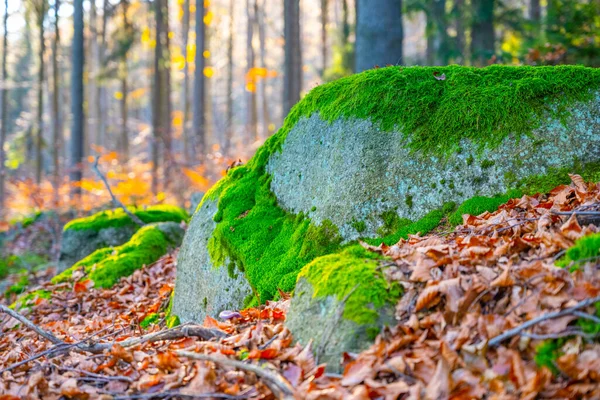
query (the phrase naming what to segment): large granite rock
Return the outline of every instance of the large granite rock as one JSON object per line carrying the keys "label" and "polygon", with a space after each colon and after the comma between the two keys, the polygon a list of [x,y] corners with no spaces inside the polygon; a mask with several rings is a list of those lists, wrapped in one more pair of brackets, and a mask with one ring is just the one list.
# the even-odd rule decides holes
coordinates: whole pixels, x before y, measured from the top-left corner
{"label": "large granite rock", "polygon": [[[521,67],[491,67],[480,69],[461,67],[427,68],[388,68],[373,70],[317,87],[291,111],[280,131],[269,139],[246,165],[233,169],[206,194],[191,222],[180,251],[173,310],[184,321],[201,321],[206,315],[217,316],[223,309],[235,309],[276,297],[279,291],[293,291],[299,275],[312,267],[311,280],[299,279],[287,323],[301,342],[316,338],[315,347],[330,345],[331,353],[324,357],[333,362],[341,349],[359,350],[372,336],[374,323],[348,318],[343,291],[328,272],[318,279],[318,272],[332,261],[327,254],[342,254],[358,238],[395,240],[410,233],[430,231],[457,205],[499,194],[514,194],[551,189],[553,185],[569,181],[567,172],[590,174],[600,170],[600,70],[577,67],[543,68]],[[317,334],[340,306],[343,317],[338,329],[327,337]],[[368,284],[377,281],[366,274],[347,302],[368,298]],[[377,308],[380,315],[388,315],[394,299],[391,294]],[[342,263],[345,273],[351,275],[361,263]]]}

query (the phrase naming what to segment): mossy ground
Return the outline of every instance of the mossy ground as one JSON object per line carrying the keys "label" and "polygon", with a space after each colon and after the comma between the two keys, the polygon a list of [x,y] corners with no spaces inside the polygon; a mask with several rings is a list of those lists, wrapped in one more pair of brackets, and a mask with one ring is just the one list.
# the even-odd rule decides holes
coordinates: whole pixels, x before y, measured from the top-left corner
{"label": "mossy ground", "polygon": [[95,287],[110,288],[123,276],[128,276],[136,270],[157,260],[168,251],[169,241],[163,232],[155,226],[149,225],[137,231],[129,242],[119,247],[99,249],[52,279],[55,284],[71,280],[72,275],[75,270],[83,268],[89,279],[93,280]]}
{"label": "mossy ground", "polygon": [[36,290],[25,295],[17,299],[17,300],[9,307],[16,310],[32,306],[37,299],[51,299],[51,292],[46,290]]}
{"label": "mossy ground", "polygon": [[388,283],[380,269],[381,257],[375,253],[367,251],[358,245],[352,245],[337,253],[317,258],[303,268],[298,278],[304,277],[310,282],[314,289],[314,297],[334,296],[340,301],[346,300],[343,313],[343,317],[360,325],[375,323],[379,315],[378,310],[387,305],[396,303],[401,294],[401,287],[396,283]]}
{"label": "mossy ground", "polygon": [[[414,150],[444,155],[459,151],[461,140],[469,139],[480,148],[494,148],[510,135],[517,139],[534,131],[545,112],[561,118],[566,116],[566,107],[574,102],[591,100],[600,86],[600,70],[574,66],[552,67],[521,67],[493,66],[485,68],[451,67],[393,67],[371,70],[317,87],[292,109],[280,130],[266,141],[247,165],[233,169],[206,194],[205,199],[218,200],[218,211],[214,219],[217,225],[209,243],[209,250],[214,266],[229,268],[231,274],[244,272],[258,299],[263,302],[277,296],[277,289],[292,291],[301,268],[317,257],[340,251],[342,241],[334,225],[326,221],[318,227],[305,214],[293,215],[282,210],[270,188],[270,176],[265,170],[270,156],[281,149],[287,135],[300,119],[318,112],[321,119],[331,122],[341,118],[369,119],[379,124],[382,131],[397,129],[404,133],[409,147]],[[410,234],[419,233],[424,234],[434,229],[453,207],[444,207],[414,222],[385,218],[388,223],[380,238],[369,241],[391,244]],[[486,210],[493,211],[506,197],[498,196],[491,199],[478,198],[466,203],[450,218],[457,223],[461,222],[460,213],[479,213]],[[434,72],[446,75],[444,81],[434,79]],[[531,181],[525,184],[532,188],[543,183]]]}
{"label": "mossy ground", "polygon": [[[72,220],[64,226],[63,230],[82,230],[86,229],[99,231],[97,230],[113,227],[120,227],[134,224],[130,217],[120,208],[117,209],[104,211],[92,215],[88,217]],[[176,222],[187,221],[189,217],[187,213],[184,209],[175,206],[167,205],[157,205],[144,208],[128,207],[129,210],[147,224],[151,223],[171,221]]]}

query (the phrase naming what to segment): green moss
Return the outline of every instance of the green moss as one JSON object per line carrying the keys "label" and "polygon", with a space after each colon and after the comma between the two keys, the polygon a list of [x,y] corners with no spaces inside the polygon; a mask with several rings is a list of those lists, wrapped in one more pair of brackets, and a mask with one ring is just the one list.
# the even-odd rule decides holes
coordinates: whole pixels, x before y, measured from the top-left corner
{"label": "green moss", "polygon": [[298,278],[305,277],[314,289],[314,297],[335,296],[340,302],[348,296],[344,308],[343,317],[361,325],[375,323],[379,316],[379,309],[388,304],[395,304],[401,294],[401,287],[396,283],[389,283],[385,278],[380,268],[380,256],[372,252],[367,251],[358,245],[353,245],[338,253],[317,258],[303,268]]}
{"label": "green moss", "polygon": [[483,162],[482,160],[481,167],[482,169],[486,169],[491,168],[494,164],[495,162],[491,160],[484,160]]}
{"label": "green moss", "polygon": [[526,194],[547,193],[559,185],[569,184],[571,180],[567,174],[580,174],[584,180],[591,182],[600,182],[600,162],[581,163],[576,159],[573,165],[559,168],[550,168],[545,173],[528,177],[516,182],[513,187],[520,189]]}
{"label": "green moss", "polygon": [[337,228],[330,221],[324,221],[319,227],[303,214],[293,216],[279,208],[275,197],[270,190],[270,177],[264,172],[264,166],[257,167],[260,151],[248,165],[229,170],[229,174],[209,192],[205,198],[214,198],[218,196],[218,211],[214,219],[217,224],[208,246],[213,263],[217,266],[226,266],[233,262],[238,269],[242,269],[255,294],[262,302],[274,298],[278,288],[287,292],[293,290],[297,275],[301,268],[316,257],[336,251],[340,247],[341,240]]}
{"label": "green moss", "polygon": [[144,329],[148,329],[151,325],[159,324],[158,323],[160,319],[159,315],[156,313],[151,313],[145,317],[143,321],[140,322],[140,327]]}
{"label": "green moss", "polygon": [[572,270],[577,270],[587,262],[600,260],[600,233],[595,234],[592,234],[579,238],[572,247],[567,250],[565,255],[561,259],[556,262],[556,265],[563,267],[568,267]]}
{"label": "green moss", "polygon": [[174,299],[175,292],[173,290],[170,295],[169,304],[165,313],[165,321],[166,325],[168,328],[172,328],[177,326],[180,324],[180,320],[178,316],[173,314],[172,315],[172,310]]}
{"label": "green moss", "polygon": [[358,221],[355,219],[353,219],[351,223],[351,226],[359,233],[361,233],[365,231],[367,227],[366,228],[366,223],[363,221]]}
{"label": "green moss", "polygon": [[55,284],[71,280],[73,272],[82,267],[89,278],[94,281],[95,287],[110,288],[122,277],[131,275],[136,270],[157,260],[167,252],[170,243],[164,233],[154,225],[148,225],[137,231],[128,243],[117,247],[100,249],[78,262],[72,267],[52,279]]}
{"label": "green moss", "polygon": [[498,195],[491,197],[477,196],[462,203],[454,213],[449,217],[449,221],[453,226],[462,224],[462,215],[466,214],[473,215],[478,215],[486,211],[491,212],[497,210],[500,205],[505,203],[512,198],[521,196],[522,192],[518,190],[508,191],[508,194]]}
{"label": "green moss", "polygon": [[413,222],[405,218],[400,218],[395,210],[388,210],[380,215],[383,225],[377,230],[377,234],[382,237],[387,236],[395,232],[402,227],[407,225]]}
{"label": "green moss", "polygon": [[[85,230],[83,229],[98,230],[113,227],[120,227],[134,224],[128,215],[120,208],[118,209],[103,211],[88,217],[72,220],[64,226],[64,230]],[[165,205],[158,205],[145,208],[128,207],[129,210],[137,216],[145,223],[150,223],[171,221],[176,222],[187,221],[189,217],[187,213],[184,209],[175,206]]]}
{"label": "green moss", "polygon": [[51,297],[51,292],[46,290],[36,290],[18,298],[10,307],[11,308],[16,310],[30,307],[34,304],[36,300],[40,298],[49,300]]}
{"label": "green moss", "polygon": [[559,373],[558,369],[556,366],[556,360],[562,355],[561,348],[564,343],[565,343],[565,339],[559,339],[555,340],[548,340],[543,342],[537,346],[535,355],[534,360],[538,366],[542,367],[543,366],[548,368],[555,374]]}
{"label": "green moss", "polygon": [[[449,154],[456,151],[461,140],[466,138],[471,140],[482,148],[493,148],[512,133],[516,139],[532,132],[539,124],[540,117],[546,112],[551,112],[564,119],[566,106],[575,101],[592,100],[593,90],[600,88],[600,70],[576,66],[538,67],[495,66],[476,68],[456,66],[440,67],[390,67],[371,70],[316,87],[299,103],[292,109],[279,133],[270,140],[270,147],[281,145],[290,129],[302,118],[318,112],[323,120],[330,122],[342,118],[370,119],[380,124],[382,130],[400,129],[407,137],[410,148],[441,154]],[[434,71],[445,74],[446,79],[440,82],[433,77]],[[552,102],[558,103],[557,111],[551,111],[547,105]]]}
{"label": "green moss", "polygon": [[12,294],[19,295],[26,291],[26,290],[30,283],[29,279],[26,272],[19,276],[19,280],[14,284],[9,287],[5,292],[5,296],[9,299]]}

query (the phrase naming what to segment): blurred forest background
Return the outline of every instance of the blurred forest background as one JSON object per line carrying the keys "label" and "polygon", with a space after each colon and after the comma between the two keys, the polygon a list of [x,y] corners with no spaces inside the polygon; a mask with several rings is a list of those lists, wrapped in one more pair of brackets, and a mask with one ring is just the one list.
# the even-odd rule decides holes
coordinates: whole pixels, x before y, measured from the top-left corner
{"label": "blurred forest background", "polygon": [[541,65],[576,64],[600,67],[600,0],[203,0],[120,0],[1,0],[0,41],[0,221],[0,225],[33,212],[49,209],[92,209],[110,201],[107,191],[93,169],[96,157],[114,192],[125,204],[188,203],[192,192],[203,192],[224,173],[226,166],[239,159],[246,160],[267,137],[274,133],[291,107],[313,86],[376,66],[378,60],[367,49],[378,47],[388,58],[381,65],[434,65],[457,64],[480,66],[492,64]]}

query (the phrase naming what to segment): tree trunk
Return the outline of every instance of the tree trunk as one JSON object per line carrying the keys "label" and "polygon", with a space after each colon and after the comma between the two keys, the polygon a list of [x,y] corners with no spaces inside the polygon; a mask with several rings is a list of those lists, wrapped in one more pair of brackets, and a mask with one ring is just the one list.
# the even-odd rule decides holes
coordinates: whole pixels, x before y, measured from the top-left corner
{"label": "tree trunk", "polygon": [[234,60],[233,56],[234,36],[235,33],[234,28],[234,0],[229,0],[229,32],[227,52],[227,98],[226,119],[227,125],[223,145],[223,154],[228,155],[230,150],[233,131],[233,80]]}
{"label": "tree trunk", "polygon": [[[107,99],[107,93],[105,87],[99,82],[96,88],[97,92],[97,100],[95,104],[97,108],[96,115],[102,116],[97,122],[96,127],[97,131],[93,133],[97,139],[99,146],[106,147],[106,127],[108,118]],[[109,0],[104,0],[103,5],[102,26],[102,30],[100,34],[100,42],[98,48],[98,59],[97,61],[100,66],[104,65],[106,49],[106,38],[109,10],[108,12],[109,4]]]}
{"label": "tree trunk", "polygon": [[206,10],[204,6],[204,2],[200,2],[200,6],[196,7],[195,17],[196,21],[195,31],[196,35],[196,51],[195,56],[196,68],[194,74],[194,93],[193,116],[194,133],[196,144],[196,151],[201,162],[204,162],[207,150],[206,137],[206,120],[205,111],[206,107],[205,82],[204,70],[206,65],[203,54],[206,46],[206,27],[204,21]]}
{"label": "tree trunk", "polygon": [[284,0],[284,33],[285,45],[284,80],[283,113],[285,117],[291,109],[300,99],[302,84],[302,60],[300,34],[300,11],[299,0]]}
{"label": "tree trunk", "polygon": [[162,139],[164,148],[163,159],[164,157],[163,174],[163,179],[165,191],[171,180],[171,172],[173,165],[172,143],[171,126],[172,128],[171,117],[172,110],[171,95],[171,75],[170,62],[171,58],[170,53],[169,22],[169,0],[164,0],[163,5],[163,13],[164,27],[163,34],[164,40],[163,57],[162,72],[164,76],[162,83],[164,85],[162,93],[163,104],[162,109],[163,115],[162,119],[163,123],[162,134]]}
{"label": "tree trunk", "polygon": [[191,144],[189,128],[190,116],[190,102],[189,83],[190,79],[189,75],[188,52],[188,44],[190,24],[190,0],[184,0],[184,5],[182,27],[182,42],[183,54],[185,59],[184,64],[184,77],[182,98],[183,116],[183,125],[182,123],[183,130],[182,134],[183,138],[184,148],[183,152],[186,163],[191,163]]}
{"label": "tree trunk", "polygon": [[427,12],[427,63],[430,65],[436,65],[436,66],[448,64],[449,56],[449,37],[447,33],[447,29],[445,7],[445,0],[431,0],[429,8]]}
{"label": "tree trunk", "polygon": [[4,144],[7,136],[8,120],[7,90],[6,85],[8,77],[7,68],[8,44],[8,0],[4,1],[5,10],[3,22],[4,31],[2,53],[2,86],[0,89],[1,113],[0,140],[0,221],[4,219],[5,215],[5,161]]}
{"label": "tree trunk", "polygon": [[329,0],[321,0],[321,56],[322,60],[321,73],[321,77],[323,77],[327,68],[328,52],[327,35],[328,13]]}
{"label": "tree trunk", "polygon": [[[84,151],[84,137],[83,124],[84,120],[83,105],[84,100],[83,95],[84,48],[83,0],[74,0],[73,4],[74,8],[74,27],[72,57],[72,65],[73,69],[71,79],[72,79],[71,86],[72,93],[71,98],[72,116],[71,145],[70,151],[71,155],[70,176],[71,183],[79,183],[82,178],[82,166]],[[77,185],[73,185],[73,194],[78,197],[81,193],[81,188]]]}
{"label": "tree trunk", "polygon": [[246,87],[248,104],[247,113],[248,111],[247,122],[248,126],[247,130],[249,135],[249,142],[256,141],[260,139],[258,134],[257,123],[258,118],[256,88],[257,89],[258,78],[255,72],[255,53],[253,45],[255,18],[256,18],[255,11],[251,5],[250,0],[246,0],[247,20],[247,75],[247,83]]}
{"label": "tree trunk", "polygon": [[377,6],[373,6],[372,1],[366,0],[357,0],[358,9],[357,13],[356,44],[356,69],[360,72],[377,66],[400,65],[403,61],[403,36],[402,13],[402,0],[380,0]]}
{"label": "tree trunk", "polygon": [[85,149],[89,149],[91,144],[99,147],[100,141],[98,126],[100,118],[98,103],[99,99],[96,95],[98,91],[99,81],[99,75],[102,64],[100,63],[98,37],[98,15],[97,13],[96,0],[89,1],[90,6],[89,21],[89,48],[87,56],[89,60],[87,64],[89,77],[87,80],[87,86],[86,90],[87,96],[87,109],[88,113],[87,117],[86,131],[90,133],[86,139],[90,142],[85,145]]}
{"label": "tree trunk", "polygon": [[60,103],[59,99],[60,91],[58,55],[60,41],[59,18],[60,0],[55,0],[54,9],[54,38],[52,50],[52,69],[53,75],[52,106],[53,131],[52,150],[53,179],[54,193],[54,206],[59,207],[59,191],[61,182],[60,173],[60,152],[62,140],[62,132],[61,128],[62,120],[60,112]]}
{"label": "tree trunk", "polygon": [[471,28],[471,53],[474,65],[482,66],[488,63],[494,55],[495,51],[494,14],[495,4],[495,0],[472,0],[473,16],[473,20]]}
{"label": "tree trunk", "polygon": [[266,33],[265,29],[266,23],[266,6],[264,1],[260,9],[258,5],[258,0],[255,0],[255,17],[257,21],[260,49],[260,59],[261,67],[265,70],[267,75],[262,80],[260,85],[262,102],[263,133],[264,139],[270,135],[269,127],[271,123],[270,118],[267,89],[267,80],[268,70],[266,62],[266,57],[267,53],[266,46]]}
{"label": "tree trunk", "polygon": [[463,63],[468,59],[467,55],[466,36],[465,34],[466,28],[464,20],[465,11],[465,7],[464,0],[455,0],[454,3],[455,26],[456,32],[455,44],[458,55],[456,60],[455,58],[455,62],[459,63]]}
{"label": "tree trunk", "polygon": [[161,138],[164,135],[162,131],[164,124],[162,120],[163,114],[161,109],[164,84],[163,83],[164,75],[162,71],[164,68],[163,43],[163,33],[164,29],[163,10],[162,0],[154,0],[155,10],[155,22],[156,26],[155,41],[154,72],[153,99],[152,126],[153,124],[152,157],[152,192],[156,195],[159,190],[158,170],[159,166]]}
{"label": "tree trunk", "polygon": [[[120,71],[121,91],[122,95],[120,104],[121,112],[121,126],[120,151],[122,158],[122,164],[125,165],[129,159],[129,148],[128,125],[128,69],[127,58],[128,52],[123,52],[120,62]],[[122,0],[121,3],[122,7],[123,27],[125,34],[129,34],[130,31],[129,26],[128,14],[129,5],[128,0]]]}
{"label": "tree trunk", "polygon": [[43,94],[44,74],[45,62],[44,58],[45,48],[45,32],[44,23],[46,12],[46,4],[45,0],[40,2],[38,12],[38,22],[40,46],[39,59],[38,84],[37,124],[36,137],[36,161],[35,165],[36,177],[36,182],[39,186],[42,178],[43,156],[42,152],[43,144]]}

